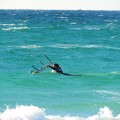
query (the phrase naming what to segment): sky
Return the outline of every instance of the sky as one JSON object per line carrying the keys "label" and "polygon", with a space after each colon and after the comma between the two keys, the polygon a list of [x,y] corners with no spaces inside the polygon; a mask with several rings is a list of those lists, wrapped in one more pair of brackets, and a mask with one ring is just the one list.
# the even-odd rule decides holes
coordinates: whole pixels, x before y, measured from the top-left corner
{"label": "sky", "polygon": [[60,10],[79,10],[77,9],[86,10],[120,10],[120,0],[0,0],[0,9],[39,9]]}

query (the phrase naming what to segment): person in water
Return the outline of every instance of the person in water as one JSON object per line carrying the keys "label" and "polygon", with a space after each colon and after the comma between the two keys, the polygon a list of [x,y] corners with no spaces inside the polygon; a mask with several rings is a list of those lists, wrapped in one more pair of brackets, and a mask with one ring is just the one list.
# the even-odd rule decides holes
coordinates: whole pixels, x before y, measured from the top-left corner
{"label": "person in water", "polygon": [[52,70],[52,72],[58,73],[68,76],[81,76],[81,73],[80,75],[76,75],[72,74],[64,73],[59,65],[60,64],[54,64],[53,66],[47,65],[45,66],[51,68]]}
{"label": "person in water", "polygon": [[53,71],[54,72],[59,73],[63,73],[63,72],[60,66],[58,65],[60,64],[55,64],[52,66],[48,65],[45,67],[48,67],[52,69]]}

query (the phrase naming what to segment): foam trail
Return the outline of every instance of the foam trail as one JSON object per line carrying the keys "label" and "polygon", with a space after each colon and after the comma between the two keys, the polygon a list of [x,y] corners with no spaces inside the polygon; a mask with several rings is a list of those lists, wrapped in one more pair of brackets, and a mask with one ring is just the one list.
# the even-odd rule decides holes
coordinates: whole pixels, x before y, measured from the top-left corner
{"label": "foam trail", "polygon": [[119,70],[118,72],[114,72],[104,73],[84,73],[80,75],[84,76],[102,76],[115,75],[120,75],[120,74]]}

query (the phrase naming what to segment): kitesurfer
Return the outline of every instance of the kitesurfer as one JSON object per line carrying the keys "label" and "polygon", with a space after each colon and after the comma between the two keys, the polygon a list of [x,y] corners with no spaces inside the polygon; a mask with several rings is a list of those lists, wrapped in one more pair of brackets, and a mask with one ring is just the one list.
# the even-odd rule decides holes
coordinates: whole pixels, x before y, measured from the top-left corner
{"label": "kitesurfer", "polygon": [[53,72],[60,73],[64,74],[63,73],[63,72],[60,66],[58,66],[60,65],[56,63],[52,66],[48,65],[45,66],[51,68]]}

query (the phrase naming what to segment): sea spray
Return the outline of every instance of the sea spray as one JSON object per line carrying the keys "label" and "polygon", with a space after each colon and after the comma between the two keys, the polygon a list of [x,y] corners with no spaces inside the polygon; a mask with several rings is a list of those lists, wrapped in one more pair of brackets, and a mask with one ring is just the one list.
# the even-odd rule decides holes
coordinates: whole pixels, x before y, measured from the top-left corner
{"label": "sea spray", "polygon": [[116,116],[114,116],[112,112],[108,107],[100,108],[99,112],[95,115],[89,116],[86,118],[79,116],[71,116],[65,115],[67,116],[53,115],[46,115],[45,113],[45,109],[41,108],[40,108],[36,106],[30,105],[32,106],[27,106],[19,105],[21,106],[16,106],[16,108],[10,108],[8,107],[4,112],[0,113],[0,120],[120,120],[120,114]]}
{"label": "sea spray", "polygon": [[45,118],[44,109],[36,107],[31,105],[32,106],[26,106],[20,105],[22,106],[16,106],[16,108],[11,108],[7,107],[7,109],[2,113],[0,113],[0,120],[44,120]]}

